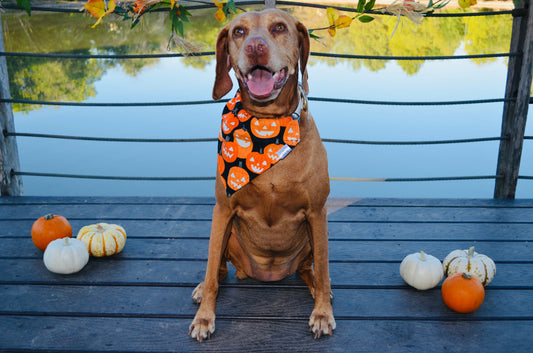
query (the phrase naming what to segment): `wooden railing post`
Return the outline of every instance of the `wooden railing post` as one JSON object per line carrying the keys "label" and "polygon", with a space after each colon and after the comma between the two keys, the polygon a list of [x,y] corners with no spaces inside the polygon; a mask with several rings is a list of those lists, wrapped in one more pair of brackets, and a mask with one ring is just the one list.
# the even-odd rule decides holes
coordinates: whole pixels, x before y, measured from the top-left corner
{"label": "wooden railing post", "polygon": [[521,0],[520,5],[526,10],[524,16],[514,18],[513,23],[510,52],[519,52],[521,55],[509,57],[507,83],[505,97],[513,99],[504,103],[501,135],[509,138],[501,141],[498,158],[497,173],[503,178],[496,179],[494,197],[511,199],[515,197],[520,165],[526,123],[530,98],[533,67],[533,7],[530,0]]}
{"label": "wooden railing post", "polygon": [[[16,138],[11,136],[6,136],[4,132],[11,131],[15,131],[12,107],[11,103],[0,102],[0,186],[1,196],[19,196],[23,194],[22,181],[21,177],[13,174],[12,171],[19,170],[19,159]],[[6,59],[5,56],[0,56],[0,99],[10,99],[10,93]],[[0,16],[0,51],[5,51],[4,44],[2,26]]]}
{"label": "wooden railing post", "polygon": [[276,6],[276,0],[265,0],[265,8],[275,8]]}

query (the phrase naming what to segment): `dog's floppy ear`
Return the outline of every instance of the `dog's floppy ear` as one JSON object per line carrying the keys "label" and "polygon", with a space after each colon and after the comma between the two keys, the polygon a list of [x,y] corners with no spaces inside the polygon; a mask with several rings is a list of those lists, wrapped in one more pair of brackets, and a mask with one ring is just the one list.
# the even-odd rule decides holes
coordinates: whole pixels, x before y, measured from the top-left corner
{"label": "dog's floppy ear", "polygon": [[216,46],[216,75],[212,95],[213,99],[218,100],[228,93],[232,88],[233,84],[229,73],[231,66],[229,58],[228,43],[228,25],[221,30],[218,36]]}
{"label": "dog's floppy ear", "polygon": [[299,41],[300,63],[300,69],[302,76],[302,84],[305,94],[308,94],[309,89],[308,86],[308,81],[307,64],[310,52],[310,40],[309,33],[305,25],[304,25],[300,21],[296,25],[298,32]]}

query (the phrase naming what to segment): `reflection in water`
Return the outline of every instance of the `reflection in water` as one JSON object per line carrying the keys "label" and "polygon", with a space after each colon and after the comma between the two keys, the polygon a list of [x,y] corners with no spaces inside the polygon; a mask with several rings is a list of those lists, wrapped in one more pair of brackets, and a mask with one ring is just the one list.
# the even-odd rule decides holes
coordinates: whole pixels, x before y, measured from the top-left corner
{"label": "reflection in water", "polygon": [[[209,100],[212,87],[214,57],[206,56],[190,58],[105,60],[88,59],[8,58],[12,98],[56,101],[121,102]],[[459,100],[503,97],[506,73],[506,59],[426,61],[360,60],[312,57],[310,61],[310,95],[316,97],[401,101]],[[214,176],[216,145],[207,143],[181,144],[103,143],[18,137],[18,143],[23,171],[52,172],[91,175],[139,176]],[[334,104],[313,101],[311,109],[323,138],[381,141],[449,139],[500,136],[502,104],[440,107],[410,107]],[[321,41],[312,41],[312,51],[328,53],[399,56],[499,53],[508,51],[512,19],[510,15],[485,17],[427,18],[420,26],[404,21],[391,39],[396,20],[385,17],[368,24],[355,23],[348,29],[338,30],[335,38],[324,37]],[[183,106],[132,108],[59,107],[15,105],[16,131],[86,136],[157,138],[216,138],[222,104],[211,104],[204,106]],[[131,30],[128,23],[107,21],[91,30],[93,18],[78,14],[35,13],[30,17],[20,12],[1,14],[7,52],[150,54],[165,53],[170,31],[167,15],[160,13],[145,15],[141,24]],[[497,142],[467,145],[408,147],[327,144],[330,176],[369,178],[492,175],[496,168]],[[72,179],[23,177],[26,195],[108,195],[213,196],[212,182],[133,182]],[[492,197],[493,181],[421,183],[364,183],[332,182],[332,197],[386,196],[397,197]],[[203,50],[212,52],[216,36],[222,24],[213,19],[213,11],[195,12],[187,30],[187,39],[195,44],[203,43]],[[327,22],[325,10],[293,8],[292,12],[310,28],[323,27]],[[529,149],[525,146],[522,174],[533,175],[533,163],[527,163]],[[518,197],[533,197],[532,185],[519,183]]]}
{"label": "reflection in water", "polygon": [[[347,29],[337,31],[336,38],[325,37],[318,41],[313,41],[312,51],[345,54],[391,56],[430,56],[453,55],[463,43],[466,54],[502,53],[508,51],[511,29],[511,15],[498,16],[427,18],[418,26],[404,19],[392,38],[389,36],[396,25],[396,17],[381,16],[378,21],[365,24],[356,21]],[[21,12],[11,12],[2,15],[6,51],[20,52],[94,54],[142,54],[165,53],[170,31],[170,24],[166,14],[155,13],[144,16],[141,24],[131,29],[129,22],[107,21],[93,29],[90,25],[94,20],[87,15],[54,13],[35,13],[30,17]],[[159,59],[109,60],[77,59],[58,60],[26,57],[22,58],[8,57],[8,67],[12,98],[19,99],[80,102],[95,95],[94,85],[109,69],[119,66],[129,75],[134,76],[145,67],[155,64]],[[186,31],[188,41],[204,44],[205,50],[213,50],[215,38],[221,24],[213,18],[212,11],[205,10],[196,12]],[[364,66],[373,71],[384,70],[388,60],[360,60],[332,59],[313,57],[310,62],[310,66],[321,61],[333,66],[345,61],[354,71]],[[319,28],[327,24],[326,11],[306,8],[289,9],[310,28]],[[416,74],[424,66],[424,61],[400,60],[397,64],[409,75]],[[203,57],[190,57],[184,60],[185,64],[202,70],[214,57]],[[14,104],[14,111],[30,111],[40,106]],[[476,60],[480,64],[492,62],[494,58]]]}

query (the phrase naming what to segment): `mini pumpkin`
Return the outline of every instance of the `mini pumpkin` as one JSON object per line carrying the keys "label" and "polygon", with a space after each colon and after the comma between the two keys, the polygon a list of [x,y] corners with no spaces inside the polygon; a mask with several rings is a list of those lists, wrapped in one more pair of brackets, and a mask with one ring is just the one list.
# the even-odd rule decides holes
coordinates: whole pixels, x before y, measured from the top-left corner
{"label": "mini pumpkin", "polygon": [[126,232],[124,228],[115,224],[99,223],[86,226],[80,229],[77,235],[77,238],[85,243],[89,252],[92,256],[99,257],[113,255],[122,251],[126,242]]}
{"label": "mini pumpkin", "polygon": [[226,141],[222,142],[221,150],[221,154],[223,158],[226,162],[231,163],[235,161],[237,159],[238,155],[238,150],[239,148],[237,143],[230,141]]}
{"label": "mini pumpkin", "polygon": [[250,179],[248,172],[244,169],[240,167],[235,166],[229,169],[227,180],[227,185],[232,189],[236,191],[238,190],[248,183]]}
{"label": "mini pumpkin", "polygon": [[48,214],[36,220],[33,224],[31,230],[32,241],[36,247],[43,251],[47,248],[48,244],[52,241],[58,239],[72,236],[72,229],[70,224],[66,218],[59,215]]}
{"label": "mini pumpkin", "polygon": [[484,301],[485,293],[484,287],[477,277],[465,272],[454,274],[446,278],[441,287],[441,293],[444,303],[452,310],[462,313],[469,313],[478,309]]}
{"label": "mini pumpkin", "polygon": [[265,147],[265,148],[264,152],[267,156],[272,164],[276,163],[280,158],[279,154],[277,152],[284,146],[281,144],[270,144]]}
{"label": "mini pumpkin", "polygon": [[257,174],[261,174],[269,168],[271,164],[270,160],[266,154],[261,154],[257,152],[253,152],[248,155],[248,156],[246,160],[246,165],[249,170]]}
{"label": "mini pumpkin", "polygon": [[226,134],[228,134],[239,125],[239,120],[234,116],[235,115],[231,112],[228,113],[223,115],[222,118],[222,127],[221,125],[222,131]]}
{"label": "mini pumpkin", "polygon": [[238,112],[237,117],[240,120],[238,121],[244,122],[250,119],[251,118],[251,114],[250,114],[245,110],[243,109]]}
{"label": "mini pumpkin", "polygon": [[70,237],[66,237],[61,239],[57,239],[51,242],[46,249],[43,256],[43,260],[46,267],[49,271],[60,274],[70,274],[78,272],[88,263],[89,255],[86,245],[81,241]]}
{"label": "mini pumpkin", "polygon": [[406,283],[415,288],[421,290],[425,290],[433,288],[439,284],[443,277],[443,271],[441,262],[435,257],[421,251],[421,252],[408,255],[402,260],[400,267],[400,274]]}
{"label": "mini pumpkin", "polygon": [[287,126],[285,131],[284,134],[283,139],[286,144],[292,146],[294,146],[299,142],[300,138],[299,124],[297,120],[292,120]]}
{"label": "mini pumpkin", "polygon": [[267,118],[263,119],[258,119],[254,117],[251,121],[250,125],[252,132],[256,137],[261,138],[270,138],[274,137],[278,135],[280,131],[280,124],[277,119],[271,119]]}
{"label": "mini pumpkin", "polygon": [[237,129],[234,133],[234,142],[237,143],[238,147],[238,158],[240,158],[245,159],[248,154],[252,151],[253,147],[253,145],[251,137],[249,132],[243,129]]}
{"label": "mini pumpkin", "polygon": [[238,102],[241,101],[241,97],[240,92],[237,92],[235,96],[227,103],[228,108],[231,110],[233,110]]}
{"label": "mini pumpkin", "polygon": [[443,267],[446,277],[458,273],[467,272],[477,277],[484,286],[489,284],[495,276],[496,272],[496,266],[493,260],[489,257],[485,255],[476,253],[473,246],[466,250],[455,250],[448,254],[443,261]]}

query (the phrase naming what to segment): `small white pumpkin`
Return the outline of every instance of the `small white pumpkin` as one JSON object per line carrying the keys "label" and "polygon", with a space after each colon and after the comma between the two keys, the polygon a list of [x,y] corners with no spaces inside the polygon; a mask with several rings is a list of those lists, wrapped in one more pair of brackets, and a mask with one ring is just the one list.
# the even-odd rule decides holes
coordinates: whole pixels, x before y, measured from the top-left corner
{"label": "small white pumpkin", "polygon": [[78,272],[88,263],[89,256],[86,245],[82,241],[68,237],[55,240],[49,243],[43,255],[43,260],[46,267],[49,271],[60,274],[70,274]]}
{"label": "small white pumpkin", "polygon": [[493,260],[488,256],[474,252],[474,247],[471,247],[467,250],[455,250],[448,254],[443,261],[443,269],[446,276],[450,276],[459,272],[467,272],[477,277],[485,287],[492,281],[496,274],[496,266]]}
{"label": "small white pumpkin", "polygon": [[402,278],[406,283],[415,288],[421,290],[425,290],[433,288],[438,285],[443,278],[443,270],[441,262],[437,258],[422,251],[421,252],[408,255],[402,260],[400,267],[400,274]]}
{"label": "small white pumpkin", "polygon": [[77,235],[77,239],[83,241],[87,247],[91,255],[96,257],[109,256],[121,252],[125,246],[126,240],[126,232],[124,228],[115,224],[99,223],[82,227]]}

